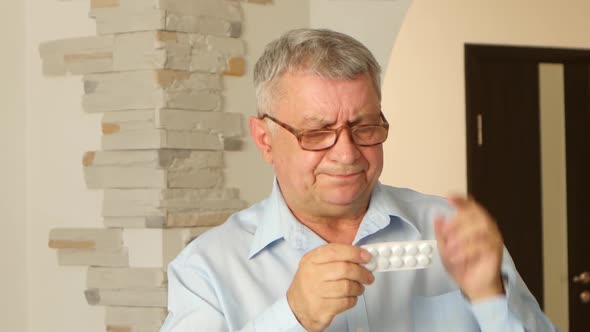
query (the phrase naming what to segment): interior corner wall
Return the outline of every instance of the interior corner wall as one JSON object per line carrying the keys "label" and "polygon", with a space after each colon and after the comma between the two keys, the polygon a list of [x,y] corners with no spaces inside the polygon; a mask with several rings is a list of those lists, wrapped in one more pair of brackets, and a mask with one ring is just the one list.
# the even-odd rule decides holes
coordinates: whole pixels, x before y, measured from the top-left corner
{"label": "interior corner wall", "polygon": [[311,0],[310,5],[310,27],[315,28],[326,28],[348,34],[357,39],[369,48],[385,72],[394,42],[408,7],[410,6],[411,0],[370,1],[364,0]]}
{"label": "interior corner wall", "polygon": [[260,201],[269,195],[272,189],[273,171],[270,165],[265,163],[250,136],[248,126],[248,117],[256,115],[255,91],[253,84],[253,68],[256,61],[261,55],[266,44],[277,38],[284,32],[291,29],[309,27],[310,18],[309,9],[309,0],[273,0],[270,4],[260,5],[242,2],[244,17],[242,38],[245,42],[247,48],[246,57],[247,67],[245,76],[239,77],[224,76],[224,110],[242,113],[243,124],[244,128],[243,146],[240,151],[225,151],[226,168],[226,183],[228,187],[240,188],[240,197],[250,204]]}
{"label": "interior corner wall", "polygon": [[499,0],[495,1],[479,0],[450,0],[446,1],[414,0],[406,16],[390,59],[384,82],[382,107],[391,125],[389,138],[385,146],[385,166],[382,177],[382,182],[403,187],[412,187],[424,192],[443,195],[453,192],[463,192],[467,190],[466,167],[465,95],[463,43],[501,44],[533,46],[579,48],[590,49],[590,21],[588,17],[590,2],[586,0],[551,1],[547,0]]}
{"label": "interior corner wall", "polygon": [[0,56],[0,98],[2,102],[2,109],[0,113],[0,148],[2,165],[0,175],[0,208],[2,215],[0,237],[0,261],[3,267],[0,276],[0,316],[3,331],[27,331],[27,240],[25,216],[25,185],[26,181],[25,164],[25,64],[24,60],[25,50],[25,6],[23,1],[1,1],[0,12],[4,14],[0,31],[0,40],[2,40],[2,52]]}

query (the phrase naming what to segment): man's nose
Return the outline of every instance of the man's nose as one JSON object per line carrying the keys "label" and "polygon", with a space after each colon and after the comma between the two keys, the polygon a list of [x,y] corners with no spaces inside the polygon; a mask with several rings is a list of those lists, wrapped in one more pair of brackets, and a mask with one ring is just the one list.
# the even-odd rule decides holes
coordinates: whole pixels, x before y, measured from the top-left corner
{"label": "man's nose", "polygon": [[346,164],[350,164],[355,162],[361,155],[357,145],[353,142],[352,134],[350,128],[344,127],[339,133],[339,135],[335,144],[329,151],[330,158],[341,163]]}

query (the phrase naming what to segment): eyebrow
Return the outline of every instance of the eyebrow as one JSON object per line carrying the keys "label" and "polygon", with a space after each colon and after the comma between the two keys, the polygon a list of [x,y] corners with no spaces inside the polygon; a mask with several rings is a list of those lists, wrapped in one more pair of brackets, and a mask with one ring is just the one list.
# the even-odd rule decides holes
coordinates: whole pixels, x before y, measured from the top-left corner
{"label": "eyebrow", "polygon": [[[320,118],[314,115],[308,115],[303,117],[302,126],[310,125],[305,128],[312,128],[314,127],[325,128],[332,126],[336,122],[329,121],[324,118]],[[370,114],[365,113],[361,114],[355,119],[347,122],[351,126],[357,125],[365,121],[372,122],[375,120],[379,121],[381,118],[380,113],[374,114]]]}

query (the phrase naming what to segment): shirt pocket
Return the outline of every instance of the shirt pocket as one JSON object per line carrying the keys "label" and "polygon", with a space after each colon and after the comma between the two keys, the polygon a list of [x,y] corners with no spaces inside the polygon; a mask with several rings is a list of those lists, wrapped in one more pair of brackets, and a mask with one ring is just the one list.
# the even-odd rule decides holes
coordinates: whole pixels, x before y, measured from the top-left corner
{"label": "shirt pocket", "polygon": [[480,330],[467,302],[459,290],[457,290],[433,296],[414,296],[412,303],[412,313],[414,325],[414,332],[475,332]]}

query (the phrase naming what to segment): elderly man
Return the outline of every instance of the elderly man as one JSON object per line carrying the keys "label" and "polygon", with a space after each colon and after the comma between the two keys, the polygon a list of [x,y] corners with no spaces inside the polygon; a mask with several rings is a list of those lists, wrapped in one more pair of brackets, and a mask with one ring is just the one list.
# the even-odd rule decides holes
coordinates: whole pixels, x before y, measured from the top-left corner
{"label": "elderly man", "polygon": [[[249,124],[251,135],[264,159],[273,166],[276,177],[271,195],[265,200],[232,216],[227,222],[194,240],[169,266],[169,315],[163,327],[164,332],[195,331],[442,331],[523,331],[538,332],[555,330],[521,280],[503,246],[502,238],[494,221],[483,208],[470,198],[453,197],[446,200],[378,183],[383,164],[382,144],[387,138],[388,124],[380,108],[380,68],[373,56],[362,44],[348,36],[328,30],[292,30],[268,45],[255,67],[254,76],[259,116],[251,118]],[[426,240],[437,239],[439,258],[427,269],[372,273],[365,267],[372,255],[361,245],[380,242]]]}

